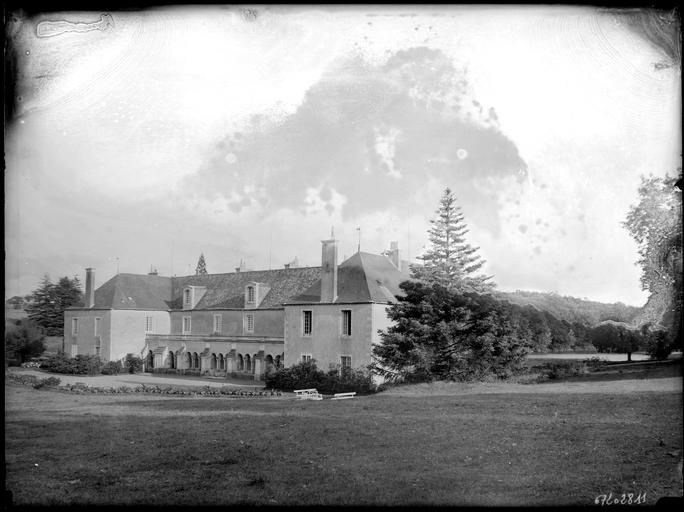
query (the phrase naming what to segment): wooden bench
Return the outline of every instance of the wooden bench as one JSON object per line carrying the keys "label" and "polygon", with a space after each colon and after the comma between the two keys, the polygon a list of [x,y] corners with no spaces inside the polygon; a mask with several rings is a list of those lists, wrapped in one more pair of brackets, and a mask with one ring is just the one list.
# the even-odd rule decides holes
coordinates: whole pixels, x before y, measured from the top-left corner
{"label": "wooden bench", "polygon": [[345,393],[339,393],[335,394],[333,398],[330,399],[334,400],[338,400],[354,398],[356,394],[356,392],[349,392]]}
{"label": "wooden bench", "polygon": [[311,389],[293,390],[297,398],[303,400],[322,400],[323,398],[321,394],[314,388]]}

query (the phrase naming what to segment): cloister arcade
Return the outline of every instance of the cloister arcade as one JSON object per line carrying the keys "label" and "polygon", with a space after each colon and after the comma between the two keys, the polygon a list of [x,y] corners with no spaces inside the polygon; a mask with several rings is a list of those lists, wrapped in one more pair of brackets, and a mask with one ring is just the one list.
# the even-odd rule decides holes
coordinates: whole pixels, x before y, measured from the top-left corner
{"label": "cloister arcade", "polygon": [[158,347],[153,349],[149,349],[145,358],[145,372],[151,372],[161,368],[165,369],[164,373],[188,373],[200,375],[219,376],[251,376],[255,379],[261,379],[262,375],[267,372],[269,368],[282,368],[284,364],[284,353],[277,354],[267,353],[262,350],[250,353],[248,351],[240,352],[235,349],[225,352],[215,351],[208,349],[201,351],[196,351],[180,349],[174,351],[166,347]]}

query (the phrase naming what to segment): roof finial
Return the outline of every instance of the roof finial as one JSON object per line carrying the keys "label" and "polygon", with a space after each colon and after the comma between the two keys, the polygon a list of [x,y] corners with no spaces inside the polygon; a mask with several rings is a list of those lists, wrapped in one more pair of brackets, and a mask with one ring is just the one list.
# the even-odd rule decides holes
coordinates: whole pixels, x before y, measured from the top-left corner
{"label": "roof finial", "polygon": [[335,236],[334,238],[334,226],[332,226],[331,229],[331,240],[334,240]]}
{"label": "roof finial", "polygon": [[357,252],[361,253],[360,252],[360,248],[361,234],[361,229],[362,228],[358,227],[356,229],[358,232],[358,241]]}

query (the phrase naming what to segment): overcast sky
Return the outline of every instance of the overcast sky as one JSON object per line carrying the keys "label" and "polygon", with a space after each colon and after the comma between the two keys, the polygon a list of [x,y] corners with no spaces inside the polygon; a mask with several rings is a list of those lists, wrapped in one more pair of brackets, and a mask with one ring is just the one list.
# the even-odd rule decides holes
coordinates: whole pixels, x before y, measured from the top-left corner
{"label": "overcast sky", "polygon": [[296,256],[303,265],[320,265],[320,243],[334,227],[341,259],[356,252],[359,226],[362,250],[379,253],[397,239],[404,258],[414,260],[427,243],[426,229],[445,187],[453,189],[470,228],[469,241],[478,247],[499,289],[549,291],[601,301],[643,305],[648,295],[640,289],[636,245],[621,224],[631,204],[636,203],[640,174],[672,175],[680,164],[680,68],[653,66],[664,58],[663,51],[628,27],[623,17],[589,8],[408,7],[256,7],[249,13],[237,7],[169,8],[138,12],[111,12],[112,26],[105,30],[73,31],[37,38],[36,24],[46,21],[97,22],[101,12],[42,14],[10,26],[18,53],[17,115],[7,129],[5,191],[6,297],[32,291],[44,273],[84,277],[84,267],[95,267],[98,286],[119,271],[146,274],[152,264],[163,275],[193,274],[199,255],[204,253],[209,273],[232,272],[242,258],[250,269],[280,268]]}

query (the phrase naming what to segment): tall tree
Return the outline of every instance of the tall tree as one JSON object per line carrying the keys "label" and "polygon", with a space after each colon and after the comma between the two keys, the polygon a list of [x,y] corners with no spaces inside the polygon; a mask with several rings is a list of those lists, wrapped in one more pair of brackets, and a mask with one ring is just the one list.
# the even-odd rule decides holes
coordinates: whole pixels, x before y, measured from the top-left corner
{"label": "tall tree", "polygon": [[519,307],[494,299],[491,295],[455,292],[437,284],[430,285],[417,281],[406,281],[400,285],[404,293],[388,310],[388,317],[395,322],[384,332],[380,333],[381,342],[373,347],[372,353],[374,370],[389,380],[421,381],[430,380],[475,380],[494,375],[505,378],[522,369],[524,357],[530,350],[530,333],[524,318],[516,311]]}
{"label": "tall tree", "polygon": [[196,269],[196,275],[207,275],[208,271],[207,273],[205,259],[202,252],[201,254],[198,261]]}
{"label": "tall tree", "polygon": [[455,197],[450,189],[446,188],[439,207],[436,211],[437,216],[430,221],[432,225],[428,232],[431,246],[419,259],[423,260],[424,264],[411,266],[412,277],[430,284],[438,284],[452,291],[464,293],[469,292],[482,293],[492,291],[494,284],[488,281],[493,277],[477,273],[485,262],[477,253],[479,247],[473,247],[467,243],[465,236],[469,231],[460,207],[456,205]]}
{"label": "tall tree", "polygon": [[42,279],[39,287],[27,296],[28,302],[26,308],[29,318],[44,330],[45,334],[49,336],[63,336],[64,311],[71,306],[83,306],[83,297],[78,276],[71,279],[67,277],[60,278],[56,284],[52,283],[47,273]]}
{"label": "tall tree", "polygon": [[17,364],[21,364],[31,358],[42,355],[46,348],[44,342],[44,336],[30,319],[17,319],[11,327],[5,329],[5,358],[6,362],[13,361]]}
{"label": "tall tree", "polygon": [[[640,201],[630,208],[624,225],[638,244],[640,258],[638,262],[642,269],[641,283],[643,289],[650,292],[649,300],[645,307],[641,324],[652,323],[656,329],[660,328],[669,331],[671,339],[681,341],[682,303],[682,191],[675,186],[677,178],[669,176],[661,178],[651,176],[647,178],[642,176],[638,192]],[[681,181],[681,167],[679,171]]]}

